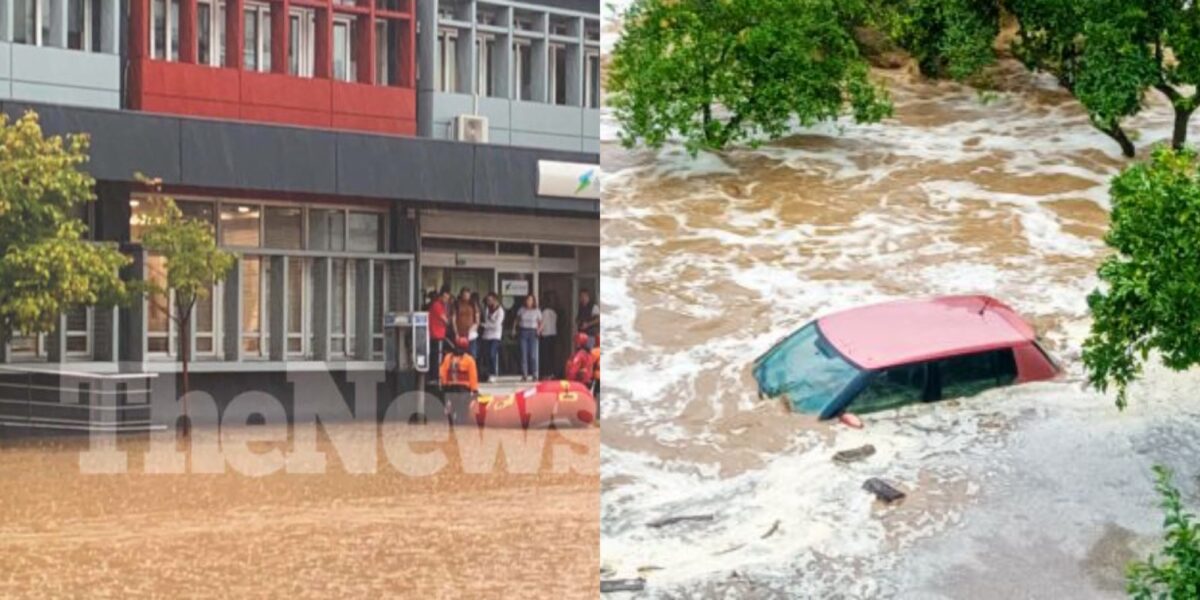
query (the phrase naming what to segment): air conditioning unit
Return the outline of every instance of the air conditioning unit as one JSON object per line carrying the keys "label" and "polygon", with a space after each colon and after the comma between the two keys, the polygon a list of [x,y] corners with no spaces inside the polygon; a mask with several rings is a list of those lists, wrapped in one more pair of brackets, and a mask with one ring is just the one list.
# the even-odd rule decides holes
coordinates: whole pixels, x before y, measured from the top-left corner
{"label": "air conditioning unit", "polygon": [[475,143],[488,143],[488,121],[487,117],[471,114],[464,114],[456,117],[455,122],[455,140]]}

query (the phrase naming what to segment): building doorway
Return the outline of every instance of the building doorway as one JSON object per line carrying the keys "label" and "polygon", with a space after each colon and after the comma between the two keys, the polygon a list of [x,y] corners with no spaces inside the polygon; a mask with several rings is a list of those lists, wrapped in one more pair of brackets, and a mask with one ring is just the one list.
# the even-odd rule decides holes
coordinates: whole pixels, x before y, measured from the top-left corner
{"label": "building doorway", "polygon": [[574,312],[573,306],[576,302],[573,298],[573,275],[569,273],[554,273],[544,272],[539,274],[539,300],[543,308],[548,307],[553,309],[557,315],[555,326],[556,334],[548,356],[540,358],[549,369],[544,368],[542,372],[561,378],[566,361],[570,354],[574,329]]}

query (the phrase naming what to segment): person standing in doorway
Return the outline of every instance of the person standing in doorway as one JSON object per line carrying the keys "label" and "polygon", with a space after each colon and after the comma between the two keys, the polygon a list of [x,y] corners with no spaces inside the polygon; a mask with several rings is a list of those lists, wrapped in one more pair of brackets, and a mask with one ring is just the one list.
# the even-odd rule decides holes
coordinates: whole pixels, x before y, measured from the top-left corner
{"label": "person standing in doorway", "polygon": [[541,368],[539,374],[542,379],[556,378],[558,370],[557,366],[558,362],[556,349],[557,337],[557,325],[558,315],[554,296],[551,292],[547,292],[543,295],[542,312],[542,329],[539,341],[539,363]]}
{"label": "person standing in doorway", "polygon": [[518,310],[515,322],[521,358],[522,382],[537,378],[538,368],[538,340],[543,324],[541,311],[537,307],[537,300],[533,294],[529,294],[525,297],[523,306]]}
{"label": "person standing in doorway", "polygon": [[481,325],[483,345],[483,355],[488,358],[484,363],[486,368],[489,382],[495,382],[500,373],[500,352],[505,311],[496,294],[492,292],[487,294],[485,301],[484,317]]}
{"label": "person standing in doorway", "polygon": [[470,351],[477,364],[480,362],[480,357],[482,350],[480,340],[480,329],[483,317],[483,312],[481,299],[479,291],[471,292],[470,301],[475,313],[475,322],[472,326],[468,337],[470,345]]}
{"label": "person standing in doorway", "polygon": [[450,321],[448,314],[448,309],[451,298],[450,285],[443,285],[437,297],[432,300],[429,309],[429,325],[431,364],[440,366],[442,359],[442,353],[449,327]]}
{"label": "person standing in doorway", "polygon": [[579,310],[577,318],[577,331],[588,335],[589,340],[587,345],[589,349],[595,345],[595,339],[599,336],[600,322],[600,308],[593,298],[590,290],[586,289],[582,289],[579,293]]}
{"label": "person standing in doorway", "polygon": [[477,353],[477,339],[472,339],[471,330],[479,325],[479,315],[475,305],[471,298],[471,290],[464,286],[455,302],[452,316],[454,323],[454,336],[468,339],[469,346],[468,351],[474,357]]}

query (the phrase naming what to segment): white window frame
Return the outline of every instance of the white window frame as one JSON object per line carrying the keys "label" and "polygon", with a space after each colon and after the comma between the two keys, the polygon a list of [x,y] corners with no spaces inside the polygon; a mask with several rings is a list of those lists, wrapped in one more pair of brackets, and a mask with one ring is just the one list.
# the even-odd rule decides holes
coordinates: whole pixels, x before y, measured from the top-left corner
{"label": "white window frame", "polygon": [[476,78],[475,93],[480,96],[487,97],[492,96],[490,75],[491,75],[491,55],[494,48],[495,39],[492,35],[484,34],[477,34],[476,41]]}
{"label": "white window frame", "polygon": [[599,108],[600,98],[600,89],[599,80],[601,68],[600,65],[600,53],[598,49],[589,49],[585,50],[584,71],[584,108]]}
{"label": "white window frame", "polygon": [[439,63],[436,72],[436,84],[435,89],[444,93],[457,93],[457,53],[458,33],[457,29],[442,26],[438,31],[438,51],[437,58]]}
{"label": "white window frame", "polygon": [[354,32],[357,19],[346,15],[335,15],[332,26],[333,30],[330,37],[331,46],[336,44],[336,31],[339,26],[344,27],[346,32],[343,48],[346,54],[346,69],[340,78],[337,73],[336,59],[337,47],[332,48],[333,66],[333,78],[340,81],[351,82],[357,81],[357,64],[354,54]]}
{"label": "white window frame", "polygon": [[[244,25],[246,12],[254,12],[256,25],[254,50],[255,54],[255,64],[253,70],[245,66],[245,46],[243,46],[243,55],[240,59],[244,70],[267,72],[271,71],[271,64],[266,61],[270,54],[270,42],[264,34],[264,29],[269,30],[271,26],[270,18],[271,10],[270,5],[256,2],[245,2],[243,9],[242,19]],[[243,29],[243,45],[246,33]],[[275,57],[270,57],[273,62]]]}
{"label": "white window frame", "polygon": [[[270,276],[269,272],[271,259],[269,255],[246,254],[241,257],[242,261],[255,260],[258,265],[258,332],[248,332],[243,329],[246,307],[244,302],[241,306],[242,315],[239,315],[240,353],[242,357],[250,360],[267,359],[270,354],[270,322],[271,300],[269,296],[270,284]],[[246,349],[246,341],[258,340],[258,349],[254,351]],[[239,277],[239,291],[244,299],[243,281],[245,277]]]}
{"label": "white window frame", "polygon": [[[91,358],[93,351],[92,331],[94,326],[94,312],[92,306],[84,307],[85,313],[85,329],[81,330],[76,330],[66,329],[63,337],[65,346],[63,349],[64,355],[69,358]],[[70,350],[70,340],[73,338],[80,338],[81,336],[85,341],[85,346],[83,350],[75,351]],[[64,315],[63,321],[64,328],[69,327],[69,319]]]}
{"label": "white window frame", "polygon": [[513,41],[513,66],[512,95],[513,99],[521,101],[530,101],[531,99],[522,96],[522,81],[525,69],[532,68],[532,65],[523,65],[521,50],[523,46],[530,48],[530,58],[532,62],[532,51],[530,42],[527,40],[519,39]]}
{"label": "white window frame", "polygon": [[564,106],[568,105],[568,94],[564,94],[563,102],[560,104],[557,97],[557,64],[559,53],[565,54],[568,50],[564,44],[550,43],[547,46],[548,55],[547,68],[547,103],[555,105]]}
{"label": "white window frame", "polygon": [[198,0],[197,9],[197,36],[199,36],[199,15],[202,6],[207,6],[210,13],[210,29],[208,37],[209,49],[209,59],[207,63],[200,63],[199,58],[199,46],[197,46],[197,64],[205,64],[209,66],[218,67],[224,66],[225,49],[224,49],[225,15],[226,7],[225,2],[216,2],[212,0]]}
{"label": "white window frame", "polygon": [[52,0],[28,0],[26,7],[26,11],[32,11],[33,15],[33,40],[26,39],[24,42],[15,42],[17,30],[25,27],[26,23],[22,22],[20,23],[16,22],[15,7],[11,10],[13,21],[13,37],[14,43],[21,43],[26,45],[41,46],[45,45],[47,41],[43,31],[43,23],[47,16],[45,13],[51,12],[49,5]]}
{"label": "white window frame", "polygon": [[[289,39],[288,47],[289,53],[295,53],[294,57],[289,54],[288,61],[289,73],[295,76],[311,78],[314,76],[315,20],[315,9],[300,7],[292,7],[289,12],[289,36],[295,36],[296,42],[296,48],[292,48],[292,39]],[[294,58],[296,66],[296,72],[292,72],[292,62]]]}
{"label": "white window frame", "polygon": [[[75,50],[90,51],[92,44],[92,19],[93,3],[97,0],[79,0],[82,11],[82,27],[80,33],[80,47]],[[69,16],[71,0],[62,0],[68,11],[67,40],[67,46],[70,50],[70,16]]]}
{"label": "white window frame", "polygon": [[[310,326],[312,317],[311,310],[312,284],[311,279],[312,261],[304,257],[296,256],[288,256],[289,269],[288,274],[288,283],[291,284],[291,276],[290,265],[297,260],[301,266],[301,283],[300,332],[293,332],[290,328],[290,320],[291,312],[297,308],[288,304],[288,313],[284,317],[285,322],[283,329],[285,336],[284,351],[286,356],[300,358],[310,356],[311,351],[310,344],[311,333]],[[290,340],[298,338],[300,342],[300,348],[297,352],[290,349]],[[285,290],[285,294],[290,298],[290,290]]]}
{"label": "white window frame", "polygon": [[[375,74],[376,79],[375,84],[383,86],[392,85],[388,72],[388,64],[392,61],[397,59],[393,56],[388,56],[388,46],[387,33],[389,24],[392,20],[385,18],[377,17],[374,24],[376,45],[374,50],[376,63]],[[399,66],[397,63],[397,72]]]}

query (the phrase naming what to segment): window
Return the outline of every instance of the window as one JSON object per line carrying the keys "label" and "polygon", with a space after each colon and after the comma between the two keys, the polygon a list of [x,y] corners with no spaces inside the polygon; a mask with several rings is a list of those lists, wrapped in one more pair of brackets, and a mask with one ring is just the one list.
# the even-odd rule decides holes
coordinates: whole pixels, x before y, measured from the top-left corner
{"label": "window", "polygon": [[226,246],[249,247],[260,247],[260,220],[261,208],[256,205],[230,204],[222,204],[220,211],[221,227],[221,244]]}
{"label": "window", "polygon": [[935,366],[940,376],[940,398],[968,397],[991,388],[1011,384],[1015,379],[1017,374],[1014,356],[1011,348],[995,351],[952,357],[937,362]]}
{"label": "window", "polygon": [[377,84],[386,86],[398,83],[397,67],[399,58],[398,53],[398,26],[396,21],[387,19],[376,19],[376,47],[375,51]]}
{"label": "window", "polygon": [[216,303],[214,299],[216,295],[216,289],[210,286],[207,296],[198,298],[193,308],[192,325],[193,330],[192,351],[193,355],[213,355],[216,351]]}
{"label": "window", "polygon": [[532,243],[504,242],[499,242],[498,253],[501,254],[529,256],[534,256],[534,247]]}
{"label": "window", "polygon": [[313,67],[315,63],[315,12],[311,9],[299,9],[293,8],[290,12],[289,43],[289,74],[305,77],[313,77]]}
{"label": "window", "polygon": [[332,261],[330,328],[330,344],[331,354],[353,355],[353,338],[349,332],[353,332],[353,311],[348,309],[353,303],[354,292],[353,287],[353,261],[345,259],[336,259]]}
{"label": "window", "polygon": [[90,333],[92,322],[92,310],[87,307],[75,307],[67,312],[65,316],[66,325],[65,329],[66,339],[66,356],[89,357],[91,353],[91,338]]}
{"label": "window", "polygon": [[224,63],[225,25],[225,6],[223,2],[215,3],[216,11],[214,16],[214,0],[200,0],[197,5],[197,64],[221,67]]}
{"label": "window", "polygon": [[815,323],[809,323],[778,344],[755,361],[753,372],[761,393],[771,397],[786,396],[793,410],[827,417],[826,413],[838,407],[838,403],[846,392],[861,375],[861,371],[842,357],[824,337]]}
{"label": "window", "polygon": [[858,394],[849,407],[851,411],[864,413],[888,409],[933,398],[929,395],[927,368],[925,363],[920,363],[887,369],[874,374],[867,386]]}
{"label": "window", "polygon": [[268,354],[269,325],[267,321],[270,310],[269,288],[270,272],[270,261],[262,257],[245,256],[242,262],[242,341],[244,354],[249,357],[264,356]]}
{"label": "window", "polygon": [[271,39],[270,6],[249,3],[244,7],[243,18],[243,68],[247,70],[266,72],[271,70]]}
{"label": "window", "polygon": [[[147,349],[151,354],[173,354],[172,334],[170,300],[170,293],[155,293],[147,295],[146,308]],[[165,260],[160,256],[148,256],[146,260],[146,280],[155,284],[160,289],[166,289],[166,267]]]}
{"label": "window", "polygon": [[549,74],[550,81],[549,88],[551,95],[551,103],[558,105],[567,105],[567,87],[568,83],[567,70],[567,52],[565,46],[553,44],[549,46],[550,59],[549,63],[551,67]]}
{"label": "window", "polygon": [[444,92],[457,92],[457,33],[455,29],[441,28],[438,34],[438,66],[436,76],[435,89]]}
{"label": "window", "polygon": [[277,207],[267,206],[265,210],[265,220],[264,227],[265,247],[283,249],[303,249],[303,210],[298,207]]}
{"label": "window", "polygon": [[382,226],[383,215],[378,213],[349,212],[349,232],[347,242],[347,249],[353,251],[380,252],[384,250]]}
{"label": "window", "polygon": [[475,93],[485,96],[493,96],[494,93],[491,76],[492,58],[494,53],[495,41],[491,36],[480,35],[476,40],[476,51],[477,77]]}
{"label": "window", "polygon": [[539,244],[539,256],[546,258],[553,258],[572,259],[576,258],[574,246],[563,245]]}
{"label": "window", "polygon": [[493,255],[497,254],[495,242],[478,240],[450,238],[441,238],[427,237],[422,239],[422,248],[427,251],[441,251]]}
{"label": "window", "polygon": [[333,22],[333,71],[334,79],[345,81],[354,81],[356,77],[356,58],[353,51],[354,47],[353,42],[353,20],[348,18],[340,17]]}
{"label": "window", "polygon": [[598,52],[590,49],[585,56],[585,98],[584,107],[598,108],[600,97],[600,57]]}
{"label": "window", "polygon": [[386,265],[382,262],[375,262],[372,269],[373,285],[373,294],[372,347],[372,355],[382,355],[384,351],[383,322],[387,309],[386,297],[387,291]]}
{"label": "window", "polygon": [[151,58],[177,61],[179,57],[179,0],[152,0],[151,9],[152,14],[151,41]]}
{"label": "window", "polygon": [[318,209],[311,209],[310,214],[309,247],[314,250],[339,251],[345,250],[345,212],[340,210]]}
{"label": "window", "polygon": [[307,305],[305,295],[308,288],[308,263],[305,259],[297,257],[288,257],[287,292],[288,296],[287,333],[287,353],[292,356],[303,355],[307,352],[303,342],[307,337],[305,333],[305,312]]}
{"label": "window", "polygon": [[514,42],[513,51],[514,62],[513,75],[513,88],[516,100],[534,100],[532,90],[532,48],[528,42]]}
{"label": "window", "polygon": [[94,8],[98,9],[100,7],[93,7],[94,0],[66,0],[67,6],[67,47],[71,49],[83,50],[91,48],[91,37],[93,33],[91,28],[92,22],[91,14]]}

